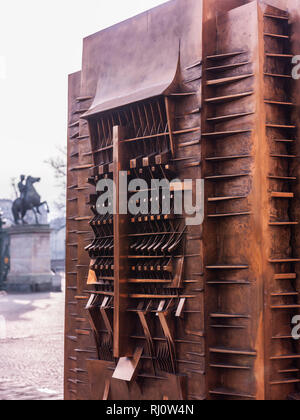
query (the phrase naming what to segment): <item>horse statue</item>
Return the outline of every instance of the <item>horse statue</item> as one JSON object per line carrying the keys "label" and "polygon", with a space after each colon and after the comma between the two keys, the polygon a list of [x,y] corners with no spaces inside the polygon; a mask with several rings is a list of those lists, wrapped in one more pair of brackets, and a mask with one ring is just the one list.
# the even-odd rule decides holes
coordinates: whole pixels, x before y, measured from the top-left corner
{"label": "horse statue", "polygon": [[21,181],[18,185],[21,195],[21,196],[14,201],[12,207],[12,211],[16,225],[21,223],[26,224],[24,218],[26,214],[29,210],[32,210],[35,216],[36,224],[39,224],[38,218],[37,214],[41,214],[39,210],[41,206],[46,205],[47,211],[49,214],[49,207],[47,201],[41,202],[41,197],[37,192],[33,185],[38,182],[40,182],[41,178],[36,178],[29,176],[27,177],[25,185],[24,184],[25,177],[21,175]]}

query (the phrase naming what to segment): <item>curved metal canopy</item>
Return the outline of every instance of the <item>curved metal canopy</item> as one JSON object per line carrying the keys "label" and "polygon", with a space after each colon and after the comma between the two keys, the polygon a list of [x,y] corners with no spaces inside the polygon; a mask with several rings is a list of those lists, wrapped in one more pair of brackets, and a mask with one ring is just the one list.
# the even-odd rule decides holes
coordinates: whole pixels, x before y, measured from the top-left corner
{"label": "curved metal canopy", "polygon": [[97,49],[99,66],[97,70],[98,74],[98,80],[97,89],[94,101],[90,109],[82,117],[88,118],[105,111],[149,98],[168,93],[173,87],[176,81],[177,71],[179,67],[180,19],[169,20],[156,9],[102,31],[97,34]]}

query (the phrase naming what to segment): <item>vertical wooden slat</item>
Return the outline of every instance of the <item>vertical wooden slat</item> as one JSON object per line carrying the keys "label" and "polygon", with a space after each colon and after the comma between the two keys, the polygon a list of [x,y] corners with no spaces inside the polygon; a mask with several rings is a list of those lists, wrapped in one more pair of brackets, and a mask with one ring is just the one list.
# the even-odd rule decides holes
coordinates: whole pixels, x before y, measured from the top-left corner
{"label": "vertical wooden slat", "polygon": [[113,164],[114,170],[113,175],[116,188],[115,207],[116,214],[114,214],[114,357],[119,358],[119,357],[132,356],[132,352],[130,346],[130,324],[126,310],[128,307],[128,265],[127,259],[128,253],[127,228],[127,215],[120,214],[120,207],[122,207],[122,201],[127,201],[126,192],[122,190],[119,192],[120,187],[119,172],[125,169],[127,161],[126,157],[125,148],[120,141],[126,137],[126,131],[124,127],[116,126],[113,129]]}

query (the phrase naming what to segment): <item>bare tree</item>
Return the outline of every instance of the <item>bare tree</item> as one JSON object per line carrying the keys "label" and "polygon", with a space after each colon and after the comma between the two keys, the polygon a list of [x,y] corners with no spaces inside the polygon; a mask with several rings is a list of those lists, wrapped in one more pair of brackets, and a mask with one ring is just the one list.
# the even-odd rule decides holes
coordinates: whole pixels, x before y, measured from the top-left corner
{"label": "bare tree", "polygon": [[14,198],[12,199],[18,198],[18,194],[16,186],[17,181],[15,177],[11,177],[13,178],[10,178],[12,188],[14,192]]}
{"label": "bare tree", "polygon": [[66,210],[66,187],[67,165],[67,147],[57,147],[58,154],[54,157],[49,158],[44,162],[47,164],[53,169],[54,175],[58,182],[56,186],[60,188],[60,193],[56,202],[54,203],[58,211],[64,215]]}

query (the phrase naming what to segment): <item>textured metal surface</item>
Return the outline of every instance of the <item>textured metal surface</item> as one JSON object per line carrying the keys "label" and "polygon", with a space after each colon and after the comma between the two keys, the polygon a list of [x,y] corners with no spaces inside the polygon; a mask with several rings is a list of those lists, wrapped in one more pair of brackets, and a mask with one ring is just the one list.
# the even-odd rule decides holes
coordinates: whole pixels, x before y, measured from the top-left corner
{"label": "textured metal surface", "polygon": [[[200,178],[199,164],[188,166],[200,152],[200,106],[202,1],[195,0],[186,9],[184,1],[174,1],[87,38],[84,42],[82,73],[73,75],[70,80],[69,152],[67,269],[68,275],[66,358],[66,398],[88,399],[161,399],[204,398],[202,318],[198,316],[203,311],[201,278],[193,274],[202,272],[200,239],[201,229],[186,230],[180,221],[128,218],[125,232],[118,214],[114,218],[91,216],[90,208],[95,204],[95,184],[100,178],[117,178],[119,169],[126,169],[131,176],[148,178],[151,172],[158,175],[165,171],[172,179],[175,174],[183,178]],[[166,256],[158,260],[150,249],[158,250],[166,245]],[[148,246],[142,253],[127,250],[129,245],[141,248],[139,244]],[[175,251],[185,256],[171,264]],[[113,126],[126,126],[126,133],[120,134]],[[69,367],[77,366],[77,375],[71,374]],[[192,240],[185,245],[184,237],[189,234]],[[131,273],[126,275],[124,268],[125,261]],[[89,126],[82,120],[75,119],[83,114]],[[98,379],[99,368],[103,373],[103,380]],[[192,143],[184,147],[179,146],[186,142]],[[120,377],[131,381],[127,384]]]}
{"label": "textured metal surface", "polygon": [[288,24],[296,17],[283,10],[276,9],[259,2],[250,2],[206,23],[204,33],[216,33],[215,45],[206,42],[203,87],[204,91],[203,138],[204,171],[206,179],[206,220],[204,227],[205,276],[207,287],[205,296],[208,363],[207,367],[208,391],[212,399],[286,399],[290,392],[295,392],[299,382],[298,357],[298,346],[291,336],[291,320],[299,311],[297,275],[298,247],[295,242],[298,220],[292,215],[295,195],[292,191],[297,181],[297,171],[289,164],[295,159],[296,127],[293,112],[292,98],[297,91],[297,84],[291,77],[292,40],[298,26]]}
{"label": "textured metal surface", "polygon": [[[299,28],[297,11],[291,2],[281,2],[282,11],[264,3],[238,0],[190,1],[176,0],[84,39],[83,71],[70,77],[69,116],[68,211],[66,329],[66,399],[141,399],[152,400],[175,399],[286,399],[289,394],[297,394],[299,379],[299,348],[291,336],[291,319],[299,310],[298,293],[299,237],[297,225],[299,220],[298,155],[296,136],[299,125],[299,117],[294,106],[299,103],[299,85],[291,77],[290,59],[299,46]],[[101,193],[96,191],[97,181],[104,179],[120,182],[119,170],[126,171],[129,181],[136,177],[146,180],[164,175],[167,179],[205,179],[205,219],[202,226],[185,226],[185,219],[162,215],[162,201],[159,214],[121,215],[119,210],[128,202],[121,194],[117,201],[117,214],[100,216],[96,210],[96,202]]]}

